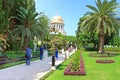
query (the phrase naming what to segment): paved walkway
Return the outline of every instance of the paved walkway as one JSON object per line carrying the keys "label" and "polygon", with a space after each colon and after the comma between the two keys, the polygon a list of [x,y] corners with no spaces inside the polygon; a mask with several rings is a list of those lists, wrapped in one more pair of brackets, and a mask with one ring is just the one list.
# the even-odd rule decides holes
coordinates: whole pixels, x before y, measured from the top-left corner
{"label": "paved walkway", "polygon": [[[38,80],[42,77],[48,72],[51,70],[51,63],[52,59],[51,61],[52,58],[50,57],[48,57],[42,60],[43,61],[40,60],[32,61],[30,66],[27,66],[24,64],[19,65],[12,67],[0,70],[0,80]],[[64,59],[65,55],[61,54],[59,54],[59,58],[56,60],[55,64],[57,65],[64,61]]]}

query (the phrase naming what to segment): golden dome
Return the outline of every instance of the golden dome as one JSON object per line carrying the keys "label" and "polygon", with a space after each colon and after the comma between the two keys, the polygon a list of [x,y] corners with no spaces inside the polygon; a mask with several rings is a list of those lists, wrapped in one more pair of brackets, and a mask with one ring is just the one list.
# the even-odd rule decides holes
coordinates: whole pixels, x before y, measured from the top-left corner
{"label": "golden dome", "polygon": [[53,17],[51,21],[51,24],[57,23],[64,24],[64,22],[61,16],[56,15],[56,16]]}

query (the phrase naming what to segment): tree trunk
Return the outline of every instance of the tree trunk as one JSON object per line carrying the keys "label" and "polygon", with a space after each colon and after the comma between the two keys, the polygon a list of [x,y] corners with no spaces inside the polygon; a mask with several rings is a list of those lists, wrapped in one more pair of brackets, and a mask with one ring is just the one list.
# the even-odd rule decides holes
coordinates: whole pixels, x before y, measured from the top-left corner
{"label": "tree trunk", "polygon": [[24,46],[24,51],[28,46],[28,38],[29,37],[25,36],[25,40],[24,43],[25,41]]}
{"label": "tree trunk", "polygon": [[104,31],[103,22],[101,21],[100,27],[100,31],[98,36],[99,38],[99,51],[98,52],[102,54],[102,53],[106,52],[104,50]]}
{"label": "tree trunk", "polygon": [[102,53],[106,52],[104,50],[104,36],[103,35],[99,35],[99,51],[97,52]]}

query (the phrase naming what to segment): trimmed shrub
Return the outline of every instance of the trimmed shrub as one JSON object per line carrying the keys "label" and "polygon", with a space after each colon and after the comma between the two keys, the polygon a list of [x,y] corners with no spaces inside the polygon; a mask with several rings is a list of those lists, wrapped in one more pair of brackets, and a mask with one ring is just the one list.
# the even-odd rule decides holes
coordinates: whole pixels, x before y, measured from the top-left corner
{"label": "trimmed shrub", "polygon": [[84,67],[84,62],[82,56],[82,54],[78,54],[81,52],[77,51],[79,52],[75,53],[75,55],[74,55],[71,63],[67,65],[67,66],[64,72],[64,75],[86,75]]}
{"label": "trimmed shrub", "polygon": [[120,47],[116,48],[117,47],[112,47],[110,48],[104,48],[106,52],[107,51],[118,52],[120,52]]}
{"label": "trimmed shrub", "polygon": [[80,66],[80,52],[79,52],[75,53],[75,54],[72,60],[71,65],[71,71],[78,71]]}
{"label": "trimmed shrub", "polygon": [[84,51],[98,51],[98,48],[94,48],[89,47],[84,49],[86,50]]}

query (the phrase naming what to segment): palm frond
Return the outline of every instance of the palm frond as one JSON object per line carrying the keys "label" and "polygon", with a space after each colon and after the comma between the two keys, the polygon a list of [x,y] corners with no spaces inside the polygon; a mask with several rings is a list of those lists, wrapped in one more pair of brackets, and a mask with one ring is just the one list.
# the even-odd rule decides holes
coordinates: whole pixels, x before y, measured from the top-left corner
{"label": "palm frond", "polygon": [[86,6],[95,12],[98,12],[98,10],[94,7],[90,5],[88,5]]}

